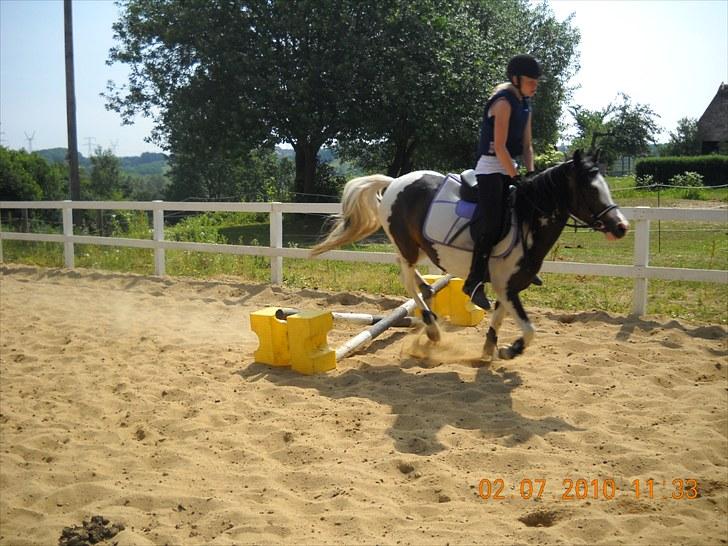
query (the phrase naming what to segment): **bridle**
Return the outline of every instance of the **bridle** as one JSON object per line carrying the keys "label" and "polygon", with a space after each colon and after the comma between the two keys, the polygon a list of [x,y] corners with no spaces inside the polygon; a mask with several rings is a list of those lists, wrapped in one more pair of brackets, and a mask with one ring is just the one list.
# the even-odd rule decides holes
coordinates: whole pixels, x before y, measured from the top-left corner
{"label": "bridle", "polygon": [[569,212],[569,216],[574,220],[574,224],[566,224],[567,226],[577,228],[588,229],[592,229],[596,231],[604,232],[606,230],[606,226],[601,218],[609,212],[620,207],[615,204],[611,204],[599,213],[597,214],[593,214],[590,222],[586,222],[578,218],[571,212]]}
{"label": "bridle", "polygon": [[[601,218],[614,209],[619,209],[618,205],[614,203],[608,205],[600,212],[595,214],[584,199],[579,200],[584,203],[588,211],[591,215],[590,221],[585,221],[575,216],[573,212],[569,210],[569,216],[574,220],[574,224],[566,224],[567,226],[577,228],[588,229],[592,229],[596,231],[605,232],[607,228]],[[580,192],[578,181],[576,184],[576,192]],[[568,209],[572,208],[570,205]]]}

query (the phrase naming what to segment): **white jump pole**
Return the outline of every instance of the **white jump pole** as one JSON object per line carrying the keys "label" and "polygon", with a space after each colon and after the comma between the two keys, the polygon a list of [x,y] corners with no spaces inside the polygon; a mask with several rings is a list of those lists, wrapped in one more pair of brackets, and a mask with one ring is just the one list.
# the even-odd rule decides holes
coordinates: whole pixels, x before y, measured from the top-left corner
{"label": "white jump pole", "polygon": [[[365,343],[375,338],[397,322],[410,314],[415,309],[416,304],[413,298],[406,302],[391,312],[391,313],[371,327],[352,338],[337,349],[335,353],[337,362],[346,357],[360,346]],[[432,293],[434,294],[446,286],[453,277],[451,275],[447,275],[431,285]]]}
{"label": "white jump pole", "polygon": [[[377,315],[365,313],[359,313],[332,311],[331,313],[334,321],[348,322],[356,324],[367,325],[373,325],[385,319],[386,315]],[[300,313],[300,310],[293,308],[280,308],[275,312],[275,317],[280,320],[286,320],[288,316]],[[419,322],[415,317],[405,316],[391,326],[402,327],[410,327]]]}

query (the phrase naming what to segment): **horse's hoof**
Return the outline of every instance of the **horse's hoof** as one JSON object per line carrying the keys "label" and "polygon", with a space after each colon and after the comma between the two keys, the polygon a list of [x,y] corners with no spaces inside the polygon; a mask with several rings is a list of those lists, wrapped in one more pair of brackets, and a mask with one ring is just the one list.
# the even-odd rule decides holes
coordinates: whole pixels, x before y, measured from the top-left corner
{"label": "horse's hoof", "polygon": [[523,353],[525,349],[525,343],[523,338],[519,338],[512,344],[506,348],[500,348],[499,353],[500,358],[505,360],[509,360]]}
{"label": "horse's hoof", "polygon": [[500,348],[498,351],[498,355],[500,359],[507,360],[513,359],[515,355],[511,349],[510,347],[506,348]]}
{"label": "horse's hoof", "polygon": [[441,334],[438,324],[434,323],[427,326],[425,330],[427,336],[430,341],[437,343],[441,340]]}

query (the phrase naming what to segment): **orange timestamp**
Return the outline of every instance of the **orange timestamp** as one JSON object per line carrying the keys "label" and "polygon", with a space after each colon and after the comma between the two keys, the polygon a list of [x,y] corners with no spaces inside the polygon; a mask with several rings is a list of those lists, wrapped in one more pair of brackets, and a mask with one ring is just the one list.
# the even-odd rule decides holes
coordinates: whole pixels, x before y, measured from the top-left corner
{"label": "orange timestamp", "polygon": [[691,478],[677,478],[670,480],[640,479],[635,479],[620,487],[613,478],[586,479],[582,478],[566,478],[561,481],[561,486],[555,493],[549,490],[549,480],[538,478],[524,478],[509,486],[503,478],[490,479],[482,478],[478,485],[478,495],[485,501],[494,501],[518,498],[525,500],[536,499],[549,495],[558,500],[568,501],[591,500],[611,500],[619,495],[632,497],[636,499],[657,499],[694,500],[700,496],[698,480]]}

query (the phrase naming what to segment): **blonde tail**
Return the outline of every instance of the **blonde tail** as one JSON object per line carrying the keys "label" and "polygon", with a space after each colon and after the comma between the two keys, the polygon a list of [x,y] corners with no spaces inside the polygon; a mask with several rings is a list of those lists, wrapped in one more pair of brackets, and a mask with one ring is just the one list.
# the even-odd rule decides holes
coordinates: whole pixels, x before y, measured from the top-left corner
{"label": "blonde tail", "polygon": [[371,175],[350,180],[345,185],[342,196],[342,214],[337,216],[333,227],[323,241],[311,248],[311,256],[316,256],[343,245],[360,240],[375,232],[380,226],[378,215],[378,208],[382,192],[394,180],[390,177],[382,175]]}

